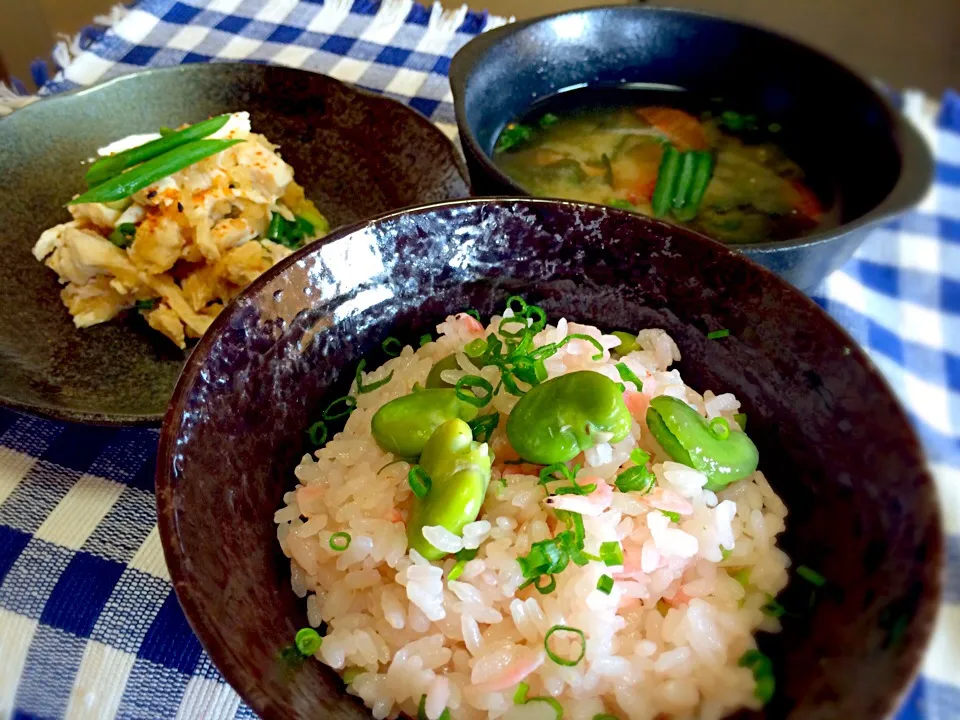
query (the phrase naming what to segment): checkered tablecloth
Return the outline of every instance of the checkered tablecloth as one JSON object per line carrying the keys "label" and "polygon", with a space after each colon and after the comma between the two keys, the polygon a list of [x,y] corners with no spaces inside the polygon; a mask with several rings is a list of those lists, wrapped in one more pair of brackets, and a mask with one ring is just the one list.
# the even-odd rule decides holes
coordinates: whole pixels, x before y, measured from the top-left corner
{"label": "checkered tablecloth", "polygon": [[[157,534],[152,489],[157,433],[153,430],[96,428],[58,423],[0,409],[0,717],[230,718],[253,715],[215,670],[188,626],[172,591]],[[938,720],[960,717],[960,95],[946,94],[936,114],[925,111],[923,97],[907,93],[905,111],[923,127],[937,157],[937,186],[918,211],[876,230],[848,266],[831,276],[814,295],[870,353],[899,395],[923,437],[943,495],[950,565],[939,626],[922,673],[899,717]],[[452,54],[471,37],[504,20],[466,10],[427,9],[408,0],[329,0],[323,3],[292,0],[143,0],[134,9],[112,13],[112,29],[89,29],[54,54],[64,68],[43,87],[43,94],[64,91],[145,67],[191,62],[247,60],[296,66],[323,73],[406,101],[453,135],[455,128],[446,74]],[[7,107],[20,102],[7,96]]]}

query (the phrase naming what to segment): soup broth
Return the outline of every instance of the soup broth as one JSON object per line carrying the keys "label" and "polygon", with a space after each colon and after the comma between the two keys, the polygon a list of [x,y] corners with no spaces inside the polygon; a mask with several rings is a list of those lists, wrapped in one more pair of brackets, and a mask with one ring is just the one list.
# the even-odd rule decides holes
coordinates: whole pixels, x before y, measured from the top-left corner
{"label": "soup broth", "polygon": [[532,194],[605,204],[664,219],[728,243],[749,243],[796,238],[835,223],[836,202],[826,202],[813,191],[801,167],[787,156],[777,141],[782,129],[776,123],[763,123],[754,115],[729,110],[719,100],[699,102],[688,93],[615,89],[582,89],[561,93],[541,102],[501,132],[492,158],[502,171]]}

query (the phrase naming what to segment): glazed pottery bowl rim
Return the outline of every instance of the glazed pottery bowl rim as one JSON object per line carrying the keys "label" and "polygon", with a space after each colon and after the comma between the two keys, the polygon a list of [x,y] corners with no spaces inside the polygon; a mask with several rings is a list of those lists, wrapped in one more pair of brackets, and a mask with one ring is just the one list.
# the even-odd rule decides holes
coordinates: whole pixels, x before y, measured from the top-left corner
{"label": "glazed pottery bowl rim", "polygon": [[471,74],[479,61],[501,42],[534,26],[547,24],[563,16],[588,15],[610,12],[630,14],[663,15],[694,20],[705,20],[767,35],[783,45],[823,58],[838,72],[845,74],[860,84],[883,109],[889,122],[890,139],[900,158],[900,175],[887,194],[870,210],[837,226],[792,239],[749,243],[724,243],[729,247],[754,254],[762,254],[787,250],[800,250],[825,244],[847,234],[868,228],[903,212],[920,202],[932,186],[935,169],[932,152],[920,133],[891,103],[866,76],[826,52],[776,30],[707,11],[669,7],[608,4],[567,10],[504,25],[477,36],[464,45],[452,58],[449,74],[454,101],[454,110],[461,141],[483,167],[483,171],[517,194],[536,197],[502,171],[478,142],[473,127],[467,120],[465,103]]}
{"label": "glazed pottery bowl rim", "polygon": [[[610,215],[629,216],[634,222],[667,228],[673,233],[688,236],[727,256],[730,261],[750,266],[752,271],[767,275],[795,300],[816,313],[820,321],[838,334],[874,378],[878,381],[900,415],[907,433],[924,460],[924,448],[902,405],[877,367],[843,327],[804,293],[751,259],[705,236],[649,218],[602,205],[522,196],[497,196],[443,201],[386,213],[336,229],[320,243],[302,248],[265,272],[241,292],[240,296],[219,315],[197,345],[185,364],[165,416],[160,435],[156,471],[156,503],[159,531],[165,560],[178,600],[191,627],[216,666],[230,685],[259,713],[274,717],[272,701],[260,702],[256,678],[217,641],[216,634],[205,624],[209,617],[191,583],[190,558],[180,541],[174,489],[182,481],[173,479],[178,444],[183,426],[185,406],[192,388],[223,328],[247,298],[254,298],[264,288],[309,254],[319,252],[324,244],[340,241],[359,231],[405,215],[423,215],[451,207],[521,204],[527,207],[562,207],[569,209],[599,210]],[[912,664],[887,702],[888,713],[894,712],[902,703],[921,669],[924,653],[929,647],[942,600],[945,567],[942,510],[928,461],[919,470],[924,479],[925,494],[934,511],[931,521],[936,541],[929,552],[933,566],[933,593],[925,592],[925,602],[933,605],[934,619],[922,629],[922,637],[913,636]],[[332,300],[327,297],[317,305]]]}
{"label": "glazed pottery bowl rim", "polygon": [[[226,82],[232,73],[299,76],[304,74],[320,78],[331,87],[337,87],[346,95],[359,99],[366,105],[375,109],[389,107],[406,114],[423,134],[445,149],[445,155],[441,161],[455,170],[465,192],[469,192],[469,178],[462,154],[440,128],[414,107],[380,93],[374,92],[343,81],[326,74],[302,68],[246,62],[225,61],[219,62],[181,64],[141,69],[105,79],[88,86],[80,87],[46,96],[16,110],[7,117],[0,117],[0,129],[6,122],[19,124],[15,132],[24,131],[38,122],[33,117],[38,111],[49,112],[51,108],[63,112],[85,95],[94,95],[127,83],[139,83],[150,78],[183,77],[185,83],[195,82],[190,78],[206,76],[216,78],[220,74]],[[78,408],[41,401],[35,402],[7,395],[0,395],[0,406],[18,412],[24,412],[58,421],[110,427],[160,427],[166,414],[166,407],[139,412],[112,410],[99,411],[89,408]],[[183,366],[187,362],[196,346],[183,351]],[[75,328],[77,344],[84,342],[83,329]],[[154,333],[152,330],[143,329],[143,333]],[[29,251],[25,241],[24,250]]]}

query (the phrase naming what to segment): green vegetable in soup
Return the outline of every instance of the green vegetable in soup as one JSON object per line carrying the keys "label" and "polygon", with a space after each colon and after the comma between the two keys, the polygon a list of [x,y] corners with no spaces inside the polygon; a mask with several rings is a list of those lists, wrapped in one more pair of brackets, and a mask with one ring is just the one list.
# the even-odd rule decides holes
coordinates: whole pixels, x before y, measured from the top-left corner
{"label": "green vegetable in soup", "polygon": [[477,519],[491,476],[491,458],[486,446],[474,441],[471,429],[463,420],[453,419],[437,427],[424,445],[419,464],[431,480],[429,489],[422,498],[415,495],[407,526],[408,545],[428,559],[437,560],[448,554],[432,546],[423,535],[423,528],[429,526],[440,526],[457,535],[461,534],[465,525]]}
{"label": "green vegetable in soup", "polygon": [[668,455],[675,461],[698,470],[707,476],[706,488],[713,491],[721,490],[731,483],[749,477],[757,468],[759,457],[757,448],[744,432],[731,432],[727,423],[710,423],[694,409],[679,399],[668,396],[660,396],[651,400],[646,418],[649,429]]}
{"label": "green vegetable in soup", "polygon": [[529,141],[533,135],[532,129],[528,126],[520,124],[513,123],[508,125],[500,134],[496,143],[495,152],[504,152]]}
{"label": "green vegetable in soup", "polygon": [[603,375],[590,371],[579,371],[554,378],[534,387],[521,398],[509,416],[506,428],[508,439],[515,450],[526,461],[545,465],[567,462],[583,451],[602,441],[619,442],[629,433],[632,421],[618,385]]}
{"label": "green vegetable in soup", "polygon": [[478,415],[477,408],[459,398],[453,388],[431,388],[399,397],[383,405],[372,418],[371,429],[374,438],[380,447],[401,457],[412,458],[419,456],[433,432],[440,426],[453,419],[472,420]]}
{"label": "green vegetable in soup", "polygon": [[652,209],[655,217],[664,217],[672,206],[680,176],[682,155],[673,145],[669,145],[665,148],[659,171],[657,182],[652,199]]}

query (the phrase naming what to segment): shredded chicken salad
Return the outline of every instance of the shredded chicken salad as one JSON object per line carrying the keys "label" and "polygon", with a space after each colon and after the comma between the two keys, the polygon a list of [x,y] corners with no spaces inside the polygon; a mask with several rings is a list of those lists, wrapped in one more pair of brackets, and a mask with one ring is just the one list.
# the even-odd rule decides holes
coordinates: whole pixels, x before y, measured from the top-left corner
{"label": "shredded chicken salad", "polygon": [[56,272],[62,285],[61,298],[79,328],[107,322],[127,310],[139,312],[153,328],[184,349],[188,338],[200,338],[226,303],[263,272],[297,248],[324,235],[330,226],[294,179],[294,172],[266,137],[252,132],[248,113],[240,112],[153,135],[130,136],[97,151],[101,158],[90,166],[86,176],[90,189],[67,206],[74,219],[44,231],[34,247],[34,257]]}

